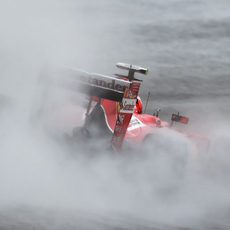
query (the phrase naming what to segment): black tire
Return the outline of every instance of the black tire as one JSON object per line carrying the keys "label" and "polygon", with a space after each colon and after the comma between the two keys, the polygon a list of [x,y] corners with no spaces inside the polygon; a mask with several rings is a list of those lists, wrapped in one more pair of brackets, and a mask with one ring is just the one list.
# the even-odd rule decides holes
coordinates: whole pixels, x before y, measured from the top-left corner
{"label": "black tire", "polygon": [[90,137],[90,133],[88,129],[84,127],[75,127],[72,131],[72,136],[75,140],[75,137],[77,140],[77,138],[81,140],[84,139],[89,139]]}
{"label": "black tire", "polygon": [[[168,135],[168,133],[153,133],[155,134],[150,134],[145,137],[143,144],[144,142],[144,148],[147,153],[152,155],[153,153],[153,159],[160,160],[158,159],[165,160],[165,161],[170,169],[169,171],[177,177],[184,177],[186,170],[188,162],[189,152],[188,147],[189,149],[188,143],[187,145],[186,139],[175,138],[174,140],[173,135],[173,133]],[[176,132],[175,135],[177,135]]]}

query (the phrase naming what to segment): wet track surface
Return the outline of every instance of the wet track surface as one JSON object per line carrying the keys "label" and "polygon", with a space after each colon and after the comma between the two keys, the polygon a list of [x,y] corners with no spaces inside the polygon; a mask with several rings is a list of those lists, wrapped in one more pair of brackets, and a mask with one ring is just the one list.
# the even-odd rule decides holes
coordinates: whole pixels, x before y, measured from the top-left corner
{"label": "wet track surface", "polygon": [[[180,230],[213,229],[225,230],[230,229],[229,145],[230,89],[230,2],[226,0],[171,0],[163,1],[159,0],[111,1],[100,0],[92,2],[88,1],[42,1],[33,5],[26,0],[19,4],[5,3],[0,0],[0,29],[2,35],[0,39],[0,137],[0,229],[18,230],[41,229],[142,229],[147,230],[176,229]],[[169,120],[170,114],[179,111],[190,117],[189,129],[210,134],[215,127],[220,137],[216,141],[212,151],[212,160],[203,167],[202,163],[206,158],[199,162],[199,169],[191,170],[179,189],[165,189],[164,185],[166,178],[158,173],[150,163],[153,158],[131,158],[131,163],[126,155],[125,160],[102,157],[81,158],[78,164],[76,159],[68,156],[66,160],[58,147],[43,138],[32,139],[26,131],[32,129],[27,127],[24,116],[28,118],[31,110],[26,107],[36,91],[33,86],[36,81],[32,76],[37,76],[41,66],[52,63],[78,67],[91,71],[110,74],[118,71],[113,65],[118,61],[136,64],[150,69],[148,76],[144,76],[141,95],[145,102],[149,91],[151,95],[147,111],[152,113],[155,108],[161,107],[162,118]]]}

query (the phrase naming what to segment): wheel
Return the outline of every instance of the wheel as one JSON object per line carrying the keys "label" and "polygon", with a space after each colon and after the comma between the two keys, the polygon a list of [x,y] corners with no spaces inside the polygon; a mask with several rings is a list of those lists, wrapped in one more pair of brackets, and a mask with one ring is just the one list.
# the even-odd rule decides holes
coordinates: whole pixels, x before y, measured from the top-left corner
{"label": "wheel", "polygon": [[74,138],[81,139],[81,140],[86,138],[90,138],[90,133],[88,129],[84,127],[75,127],[72,131],[72,137]]}
{"label": "wheel", "polygon": [[156,177],[160,180],[165,181],[165,183],[170,183],[174,182],[179,181],[184,178],[186,174],[189,155],[189,141],[182,135],[176,132],[169,130],[162,131],[150,134],[146,137],[143,143],[144,148],[143,149],[148,156],[152,163],[155,168],[155,172],[158,176]]}

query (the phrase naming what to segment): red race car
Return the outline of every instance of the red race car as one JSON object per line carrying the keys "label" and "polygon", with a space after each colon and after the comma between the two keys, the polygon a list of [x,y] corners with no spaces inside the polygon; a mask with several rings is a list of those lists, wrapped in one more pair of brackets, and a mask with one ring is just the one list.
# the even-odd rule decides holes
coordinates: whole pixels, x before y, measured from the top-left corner
{"label": "red race car", "polygon": [[[72,135],[66,135],[67,140],[75,141],[92,138],[105,137],[110,139],[112,149],[116,151],[121,151],[123,144],[132,146],[148,142],[152,142],[156,137],[156,134],[161,130],[166,130],[166,133],[170,133],[172,129],[172,123],[177,122],[187,124],[189,119],[179,114],[172,114],[171,123],[162,120],[159,116],[159,111],[156,111],[153,115],[143,113],[143,107],[142,102],[139,96],[139,91],[142,81],[136,78],[135,77],[135,73],[144,74],[148,74],[148,69],[128,64],[121,63],[117,63],[117,67],[122,69],[128,71],[128,75],[123,75],[117,74],[113,77],[99,74],[92,74],[76,70],[70,69],[54,70],[51,75],[56,79],[59,79],[58,84],[65,88],[71,89],[75,92],[82,92],[88,95],[88,104],[85,112],[83,125],[74,127],[72,129]],[[187,138],[187,134],[176,133]],[[79,121],[79,115],[75,118]]]}

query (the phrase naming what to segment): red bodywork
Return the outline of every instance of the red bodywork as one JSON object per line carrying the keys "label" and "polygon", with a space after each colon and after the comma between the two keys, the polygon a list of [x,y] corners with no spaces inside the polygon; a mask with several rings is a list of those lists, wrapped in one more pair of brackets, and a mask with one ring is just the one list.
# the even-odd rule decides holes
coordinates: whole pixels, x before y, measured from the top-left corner
{"label": "red bodywork", "polygon": [[[147,114],[137,113],[139,112],[135,109],[128,126],[125,136],[125,140],[130,140],[136,143],[140,143],[144,140],[146,136],[153,133],[155,128],[169,127],[169,126],[168,122],[163,121],[158,117],[151,115]],[[107,125],[111,132],[114,132],[117,119],[119,115],[118,111],[119,103],[117,102],[104,99],[103,101],[102,99],[101,105],[104,111]]]}
{"label": "red bodywork", "polygon": [[[164,121],[157,116],[141,113],[136,107],[132,115],[131,119],[129,123],[124,137],[124,141],[126,141],[132,144],[139,144],[143,143],[146,138],[157,132],[157,129],[166,128],[172,128],[172,122],[170,125],[168,122]],[[110,131],[114,134],[116,123],[118,119],[119,113],[119,102],[111,101],[112,100],[103,99],[101,102],[101,106],[104,112],[106,123]],[[208,146],[208,139],[201,135],[193,133],[181,133],[185,137],[186,137],[197,144]],[[187,124],[189,119],[185,116],[181,116],[178,114],[173,114],[171,119],[173,123],[176,121],[183,124]],[[176,118],[175,120],[175,116],[177,116]],[[119,148],[116,150],[120,150]],[[179,131],[176,132],[180,133]]]}

